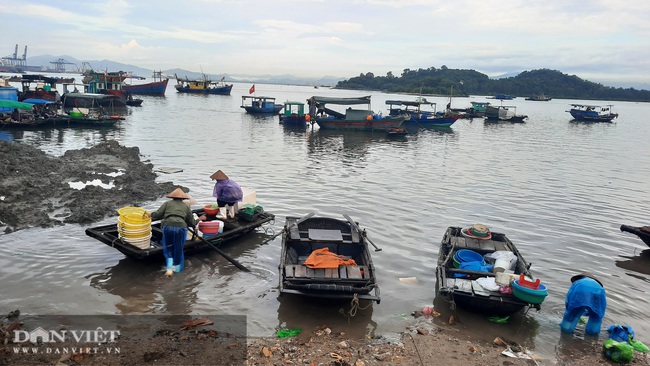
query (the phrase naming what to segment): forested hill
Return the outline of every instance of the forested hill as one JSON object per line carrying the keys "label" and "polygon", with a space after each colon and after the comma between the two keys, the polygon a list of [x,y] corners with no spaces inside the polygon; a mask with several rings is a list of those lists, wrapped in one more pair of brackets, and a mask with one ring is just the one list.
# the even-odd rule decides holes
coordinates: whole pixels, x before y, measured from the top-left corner
{"label": "forested hill", "polygon": [[631,88],[615,88],[584,80],[574,75],[568,75],[555,70],[543,69],[525,71],[514,77],[498,79],[491,79],[486,75],[473,70],[450,69],[443,65],[440,69],[433,68],[413,70],[405,69],[400,76],[395,76],[389,71],[386,76],[375,76],[370,72],[339,82],[335,87],[341,89],[366,90],[374,90],[395,93],[408,93],[430,95],[448,95],[452,93],[456,96],[508,94],[522,97],[542,95],[555,98],[605,100],[646,101],[650,101],[650,91]]}

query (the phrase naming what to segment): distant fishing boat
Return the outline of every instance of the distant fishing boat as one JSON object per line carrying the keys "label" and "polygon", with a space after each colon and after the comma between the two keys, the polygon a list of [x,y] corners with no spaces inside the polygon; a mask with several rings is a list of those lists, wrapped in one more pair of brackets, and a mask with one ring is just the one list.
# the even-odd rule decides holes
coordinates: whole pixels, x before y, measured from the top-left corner
{"label": "distant fishing boat", "polygon": [[614,119],[618,117],[618,114],[612,113],[611,108],[612,110],[613,105],[607,105],[603,106],[595,105],[591,105],[571,104],[572,108],[568,111],[574,119],[578,121],[593,122],[610,122]]}
{"label": "distant fishing boat", "polygon": [[205,94],[230,95],[233,85],[224,83],[224,77],[218,82],[214,82],[204,74],[203,75],[202,79],[191,80],[186,77],[184,81],[174,74],[177,81],[177,85],[175,85],[177,92],[182,93]]}
{"label": "distant fishing boat", "polygon": [[525,98],[525,100],[534,101],[549,101],[553,98],[545,96],[543,93],[538,94],[538,95]]}
{"label": "distant fishing boat", "polygon": [[164,96],[168,84],[169,78],[162,79],[162,71],[154,71],[152,77],[153,81],[148,83],[140,84],[124,84],[122,89],[132,94],[150,95],[159,96]]}
{"label": "distant fishing boat", "polygon": [[523,121],[529,117],[526,115],[516,115],[516,106],[487,106],[486,108],[485,117],[487,122],[505,121],[512,122],[525,122]]}

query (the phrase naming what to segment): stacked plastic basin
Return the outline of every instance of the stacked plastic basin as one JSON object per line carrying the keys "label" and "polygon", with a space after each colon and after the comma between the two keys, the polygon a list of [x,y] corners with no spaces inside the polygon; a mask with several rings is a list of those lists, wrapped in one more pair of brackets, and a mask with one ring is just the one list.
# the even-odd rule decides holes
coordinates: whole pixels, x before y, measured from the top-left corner
{"label": "stacked plastic basin", "polygon": [[[467,249],[460,249],[454,254],[453,259],[453,264],[456,268],[469,270],[481,272],[492,272],[492,266],[484,262],[484,258],[480,253]],[[457,277],[464,277],[465,275],[461,274],[457,274]]]}
{"label": "stacked plastic basin", "polygon": [[151,222],[151,218],[147,215],[147,211],[144,208],[128,206],[127,207],[123,207],[118,210],[119,215],[117,224],[119,237],[124,241],[132,245],[141,249],[146,249],[150,247],[151,231],[152,233]]}

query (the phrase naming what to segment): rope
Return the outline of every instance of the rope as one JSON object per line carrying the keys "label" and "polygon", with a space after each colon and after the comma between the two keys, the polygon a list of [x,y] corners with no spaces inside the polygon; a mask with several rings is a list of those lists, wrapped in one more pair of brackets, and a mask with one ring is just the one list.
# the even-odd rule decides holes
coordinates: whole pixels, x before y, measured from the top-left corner
{"label": "rope", "polygon": [[353,294],[353,298],[351,301],[351,307],[349,312],[347,314],[343,308],[339,309],[339,313],[347,317],[348,319],[348,324],[350,324],[350,318],[354,317],[356,314],[358,310],[364,310],[368,308],[372,305],[372,302],[364,307],[359,306],[359,300],[356,292]]}
{"label": "rope", "polygon": [[413,342],[414,347],[418,355],[419,360],[421,365],[424,365],[424,363],[421,356],[418,348],[414,338],[411,333],[408,333]]}

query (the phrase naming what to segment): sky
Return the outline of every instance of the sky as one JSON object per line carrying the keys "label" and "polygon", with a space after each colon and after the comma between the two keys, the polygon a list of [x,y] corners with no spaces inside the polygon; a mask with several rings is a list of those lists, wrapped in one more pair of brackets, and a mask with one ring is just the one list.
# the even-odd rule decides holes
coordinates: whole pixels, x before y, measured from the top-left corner
{"label": "sky", "polygon": [[608,85],[630,83],[650,83],[650,0],[444,0],[83,0],[0,0],[0,56],[10,56],[18,43],[20,56],[28,45],[28,57],[47,54],[55,56],[69,55],[80,60],[110,60],[153,70],[178,68],[215,74],[244,75],[290,75],[302,77],[334,76],[346,79],[370,72],[379,77],[391,72],[398,77],[404,70],[445,66],[455,69],[472,69],[493,76],[543,68],[555,70]]}

